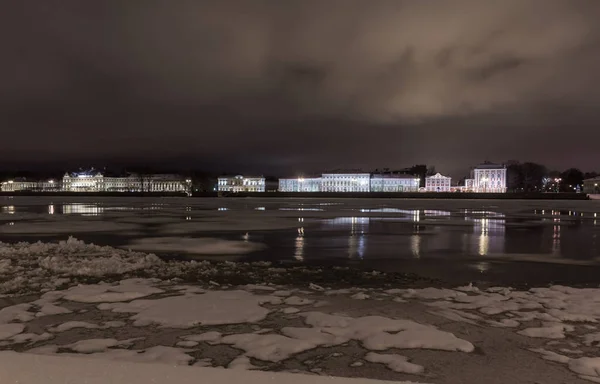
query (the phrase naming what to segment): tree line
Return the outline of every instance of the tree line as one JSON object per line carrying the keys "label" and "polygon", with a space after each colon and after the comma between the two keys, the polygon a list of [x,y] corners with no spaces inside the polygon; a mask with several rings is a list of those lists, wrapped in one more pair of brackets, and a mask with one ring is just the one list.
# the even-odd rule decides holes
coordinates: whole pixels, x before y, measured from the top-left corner
{"label": "tree line", "polygon": [[531,162],[524,162],[512,161],[507,164],[507,187],[508,191],[521,192],[573,192],[583,187],[583,180],[596,177],[600,174],[596,172],[584,172],[577,168],[570,168],[564,171],[550,170],[544,165]]}

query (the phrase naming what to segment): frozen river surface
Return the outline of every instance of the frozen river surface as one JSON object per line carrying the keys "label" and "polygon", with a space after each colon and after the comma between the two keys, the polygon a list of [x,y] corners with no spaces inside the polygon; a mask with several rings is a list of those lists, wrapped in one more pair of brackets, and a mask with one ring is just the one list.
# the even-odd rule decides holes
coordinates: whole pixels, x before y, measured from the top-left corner
{"label": "frozen river surface", "polygon": [[475,281],[503,284],[600,283],[600,201],[434,200],[366,199],[160,198],[0,197],[0,240],[4,242],[65,240],[70,235],[87,242],[155,253],[163,257],[252,261],[269,261],[283,265],[342,265],[377,269],[389,272],[410,272],[452,283]]}

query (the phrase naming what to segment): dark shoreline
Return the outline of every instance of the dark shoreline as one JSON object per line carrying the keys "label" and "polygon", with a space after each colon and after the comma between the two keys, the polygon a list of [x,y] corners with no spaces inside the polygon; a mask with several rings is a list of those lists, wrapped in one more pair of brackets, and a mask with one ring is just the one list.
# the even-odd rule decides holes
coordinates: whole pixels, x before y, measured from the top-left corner
{"label": "dark shoreline", "polygon": [[[580,193],[461,193],[453,192],[443,193],[403,192],[371,192],[365,193],[345,192],[341,193],[327,192],[310,192],[306,193],[280,192],[228,193],[206,192],[194,192],[191,197],[198,198],[213,198],[218,197],[231,198],[336,198],[361,199],[365,198],[414,199],[465,199],[488,200],[589,200],[588,194]],[[43,196],[80,197],[186,197],[186,193],[170,192],[44,192],[23,191],[19,192],[0,192],[0,196],[27,197]]]}

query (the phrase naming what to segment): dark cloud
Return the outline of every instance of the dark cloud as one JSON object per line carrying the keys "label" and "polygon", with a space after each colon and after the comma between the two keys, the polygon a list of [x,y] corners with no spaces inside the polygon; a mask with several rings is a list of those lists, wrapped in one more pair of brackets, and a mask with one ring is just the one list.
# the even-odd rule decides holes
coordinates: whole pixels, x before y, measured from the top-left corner
{"label": "dark cloud", "polygon": [[7,159],[44,162],[68,159],[183,159],[213,166],[251,168],[289,172],[342,166],[391,167],[421,162],[436,163],[438,170],[457,173],[482,159],[504,160],[511,158],[544,162],[553,167],[577,166],[596,169],[594,141],[599,141],[600,74],[600,4],[597,0],[411,1],[406,0],[252,1],[142,0],[86,2],[22,0],[3,3],[0,18],[0,119],[3,131],[0,150]]}

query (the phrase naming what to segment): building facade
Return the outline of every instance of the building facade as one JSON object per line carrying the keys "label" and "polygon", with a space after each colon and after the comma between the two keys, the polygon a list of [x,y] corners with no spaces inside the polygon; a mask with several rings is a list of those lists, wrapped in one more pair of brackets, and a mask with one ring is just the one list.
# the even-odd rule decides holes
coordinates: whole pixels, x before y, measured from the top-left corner
{"label": "building facade", "polygon": [[399,174],[373,174],[370,180],[370,192],[418,192],[420,183],[420,178],[411,175]]}
{"label": "building facade", "polygon": [[318,178],[284,178],[279,180],[279,191],[282,192],[417,192],[419,188],[420,179],[411,175],[390,173],[382,174],[360,173],[327,173]]}
{"label": "building facade", "polygon": [[428,192],[451,192],[451,177],[444,176],[438,172],[437,174],[430,176],[426,177],[425,184],[425,190]]}
{"label": "building facade", "polygon": [[503,165],[486,163],[481,165],[480,165],[473,169],[473,176],[474,182],[473,191],[480,193],[505,193],[507,190],[507,168]]}
{"label": "building facade", "polygon": [[132,174],[127,176],[117,177],[105,176],[99,172],[87,172],[67,173],[63,176],[62,187],[63,191],[76,192],[175,192],[190,193],[192,181],[179,175],[171,174]]}
{"label": "building facade", "polygon": [[245,192],[265,192],[265,177],[247,177],[240,175],[235,176],[219,177],[217,187],[218,192],[242,193]]}
{"label": "building facade", "polygon": [[52,180],[35,181],[24,179],[14,179],[16,180],[11,180],[0,183],[0,191],[5,192],[31,191],[34,192],[44,192],[61,191],[61,183],[51,179]]}
{"label": "building facade", "polygon": [[322,192],[370,192],[370,185],[371,173],[328,173],[322,175]]}
{"label": "building facade", "polygon": [[321,190],[322,178],[318,177],[319,178],[289,178],[279,179],[279,192],[320,192]]}
{"label": "building facade", "polygon": [[82,171],[84,172],[64,173],[62,184],[62,190],[69,192],[100,192],[105,191],[104,178],[103,173],[92,171]]}
{"label": "building facade", "polygon": [[472,178],[466,178],[465,181],[464,192],[473,192],[475,188],[475,180]]}
{"label": "building facade", "polygon": [[596,178],[587,179],[583,181],[583,192],[587,194],[600,194],[600,177],[594,177]]}

